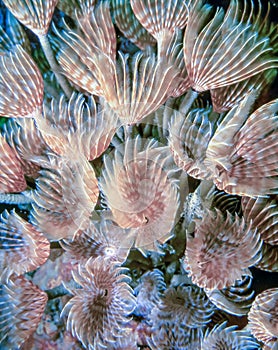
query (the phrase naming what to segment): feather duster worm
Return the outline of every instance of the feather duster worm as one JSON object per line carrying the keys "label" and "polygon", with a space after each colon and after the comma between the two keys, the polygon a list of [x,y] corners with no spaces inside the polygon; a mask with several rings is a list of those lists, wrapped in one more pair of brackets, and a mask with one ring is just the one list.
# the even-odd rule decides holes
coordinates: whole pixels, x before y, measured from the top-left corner
{"label": "feather duster worm", "polygon": [[273,245],[278,245],[278,202],[277,204],[278,197],[276,196],[273,198],[253,198],[243,197],[241,202],[242,204],[243,215],[246,221],[252,222],[252,227],[257,229],[261,236],[264,242]]}
{"label": "feather duster worm", "polygon": [[78,273],[73,274],[74,280],[81,286],[71,291],[75,296],[68,302],[63,310],[62,315],[68,312],[67,327],[82,343],[85,347],[93,349],[101,349],[117,341],[120,337],[125,337],[127,330],[128,317],[133,310],[135,305],[135,301],[131,289],[127,283],[129,279],[124,273],[124,269],[116,266],[111,260],[100,257],[96,259],[89,259],[84,268],[80,267]]}
{"label": "feather duster worm", "polygon": [[48,0],[44,1],[36,0],[5,0],[3,1],[8,8],[18,20],[36,34],[39,35],[46,35],[50,24],[55,7],[59,0]]}
{"label": "feather duster worm", "polygon": [[203,336],[203,333],[201,329],[188,329],[184,327],[179,327],[179,325],[172,323],[169,324],[166,324],[160,328],[156,328],[152,333],[152,337],[148,339],[148,344],[151,350],[152,349],[167,350],[171,349],[180,350],[193,350],[200,349],[200,343]]}
{"label": "feather duster worm", "polygon": [[178,69],[172,64],[168,65],[164,58],[158,58],[154,55],[150,55],[145,57],[142,53],[138,53],[132,57],[119,53],[119,59],[113,66],[114,86],[106,85],[105,98],[112,109],[118,116],[124,125],[137,123],[153,112],[164,103],[170,97],[177,87],[179,82],[177,78],[179,73]]}
{"label": "feather duster worm", "polygon": [[72,94],[71,99],[67,102],[64,95],[58,102],[52,99],[50,109],[45,103],[43,116],[37,117],[36,122],[45,142],[56,154],[72,158],[75,152],[78,156],[81,152],[90,161],[100,156],[108,147],[114,134],[118,127],[118,118],[103,101],[98,105],[93,97],[89,97],[86,104],[84,95],[80,94]]}
{"label": "feather duster worm", "polygon": [[177,288],[169,287],[163,294],[158,305],[156,306],[151,315],[151,320],[152,324],[159,328],[159,325],[169,322],[176,323],[179,327],[192,328],[202,328],[210,322],[215,309],[215,307],[198,287],[194,286],[178,286]]}
{"label": "feather duster worm", "polygon": [[[116,35],[109,10],[108,2],[106,0],[95,7],[91,7],[88,12],[78,19],[79,26],[82,32],[76,33],[70,30],[65,31],[60,34],[60,37],[65,44],[59,55],[58,60],[66,76],[75,84],[91,94],[101,96],[105,96],[105,89],[114,85],[113,67],[116,57]],[[97,30],[101,27],[101,31]]]}
{"label": "feather duster worm", "polygon": [[209,20],[212,7],[202,1],[196,1],[192,11],[190,12],[184,38],[184,55],[189,79],[193,89],[200,92],[225,86],[237,83],[267,69],[278,67],[278,59],[272,53],[272,49],[269,44],[269,40],[265,33],[260,33],[261,11],[255,14],[253,2],[244,0],[243,10],[240,6],[238,1],[231,0],[230,5],[225,15],[223,9],[218,8],[213,18]]}
{"label": "feather duster worm", "polygon": [[211,200],[211,204],[210,209],[215,208],[219,209],[222,213],[226,214],[226,211],[230,212],[233,216],[236,213],[241,213],[241,197],[239,196],[227,194],[226,192],[222,191],[215,190],[209,197],[208,199]]}
{"label": "feather duster worm", "polygon": [[190,89],[190,83],[187,72],[183,55],[183,51],[181,35],[181,31],[176,31],[174,35],[172,36],[171,40],[166,48],[166,54],[165,52],[166,61],[168,65],[173,65],[178,72],[177,79],[176,77],[177,82],[176,86],[171,93],[171,97],[176,98],[183,95],[187,91]]}
{"label": "feather duster worm", "polygon": [[190,112],[185,119],[183,114],[176,112],[173,115],[169,125],[169,145],[175,162],[179,168],[181,168],[191,176],[198,179],[204,179],[210,177],[210,172],[203,162],[206,156],[206,151],[213,132],[213,125],[208,118],[211,111],[210,109],[195,109]]}
{"label": "feather duster worm", "polygon": [[72,161],[68,159],[49,156],[49,160],[44,166],[49,169],[41,170],[40,176],[36,181],[36,188],[33,207],[31,213],[31,220],[34,225],[49,238],[56,240],[64,238],[72,238],[78,233],[80,229],[85,229],[89,223],[89,218],[97,202],[99,193],[97,180],[93,169],[87,160],[80,155],[78,162]]}
{"label": "feather duster worm", "polygon": [[275,79],[277,75],[276,69],[270,69],[260,73],[250,78],[244,80],[238,83],[226,86],[216,89],[211,89],[210,92],[214,111],[220,113],[228,111],[239,104],[245,97],[247,95],[256,90],[258,95],[272,83]]}
{"label": "feather duster worm", "polygon": [[248,331],[236,330],[237,326],[226,327],[225,323],[215,326],[210,332],[208,329],[201,344],[201,350],[252,350],[260,349],[260,346],[251,335]]}
{"label": "feather duster worm", "polygon": [[112,0],[112,7],[116,25],[123,34],[127,38],[143,51],[149,51],[156,44],[155,40],[148,32],[140,23],[135,16],[132,10],[131,6],[130,1],[126,0]]}
{"label": "feather duster worm", "polygon": [[152,270],[154,271],[149,271],[143,274],[140,278],[138,286],[134,290],[136,297],[136,308],[134,311],[135,315],[146,318],[148,318],[152,310],[158,303],[162,294],[166,288],[166,285],[164,281],[164,277],[162,272],[157,269]]}
{"label": "feather duster worm", "polygon": [[199,179],[212,179],[219,190],[223,190],[231,194],[250,196],[263,196],[277,192],[278,182],[277,160],[278,146],[277,140],[278,128],[277,110],[278,102],[274,100],[262,106],[249,116],[249,110],[254,102],[254,92],[247,95],[237,108],[233,108],[223,119],[214,133],[215,122],[209,122],[207,110],[193,110],[185,120],[181,114],[177,114],[170,122],[170,129],[169,144],[176,164],[191,175]]}
{"label": "feather duster worm", "polygon": [[[116,38],[114,26],[113,26],[107,3],[103,2],[83,18],[78,21],[83,34],[78,34],[67,31],[61,33],[61,39],[66,43],[59,56],[59,61],[69,79],[89,93],[101,96],[105,99],[111,108],[121,120],[123,124],[129,124],[138,122],[156,109],[165,102],[177,86],[176,78],[179,72],[172,64],[165,64],[165,58],[158,58],[154,55],[144,57],[142,53],[138,53],[132,58],[119,52],[119,57],[116,62]],[[102,27],[101,36],[94,28]]]}
{"label": "feather duster worm", "polygon": [[179,286],[176,288],[170,287],[166,289],[159,302],[150,315],[150,320],[152,327],[152,333],[149,341],[151,348],[160,349],[187,349],[189,350],[198,349],[200,345],[200,340],[202,339],[204,327],[210,322],[215,309],[214,305],[210,302],[202,291],[195,286]]}
{"label": "feather duster worm", "polygon": [[213,175],[214,182],[218,188],[232,194],[251,196],[264,196],[268,194],[276,193],[278,185],[277,175],[278,147],[278,118],[277,114],[278,106],[278,100],[274,100],[262,106],[254,112],[248,118],[248,111],[254,99],[254,95],[248,95],[241,103],[238,108],[231,110],[220,124],[208,145],[206,153],[205,165],[209,168]]}
{"label": "feather duster worm", "polygon": [[241,220],[236,214],[234,218],[228,211],[225,217],[218,209],[214,212],[209,210],[199,222],[196,222],[196,227],[193,238],[188,239],[185,253],[186,261],[192,281],[202,288],[213,289],[221,289],[232,285],[246,273],[248,267],[253,265],[261,259],[261,246],[262,242],[260,236],[256,231],[251,229],[251,224],[247,225],[242,217]]}
{"label": "feather duster worm", "polygon": [[162,57],[164,56],[170,41],[176,30],[182,30],[186,25],[188,18],[188,8],[186,2],[181,0],[169,1],[160,0],[152,1],[139,0],[137,1],[131,0],[131,6],[135,15],[144,28],[157,40],[158,48],[158,57]]}
{"label": "feather duster worm", "polygon": [[10,279],[7,284],[0,285],[0,346],[9,349],[20,348],[23,343],[34,333],[40,321],[44,311],[47,300],[47,294],[34,285],[31,281],[22,276]]}
{"label": "feather duster worm", "polygon": [[112,350],[137,350],[141,349],[137,346],[138,341],[138,337],[136,333],[132,331],[127,333],[125,337],[118,338],[116,342],[114,343],[109,344],[109,349]]}
{"label": "feather duster worm", "polygon": [[173,1],[162,1],[164,0],[149,1],[141,0],[137,1],[131,0],[131,4],[133,11],[135,15],[143,26],[149,32],[157,39],[158,39],[160,33],[166,30],[173,32],[177,28],[182,29],[186,26],[188,17],[188,10],[186,2],[183,2],[179,0]]}
{"label": "feather duster worm", "polygon": [[113,160],[107,156],[104,159],[104,166],[103,177],[100,181],[101,187],[106,199],[107,204],[111,210],[113,215],[113,220],[120,226],[124,228],[134,228],[137,232],[137,236],[135,242],[135,246],[141,249],[156,249],[155,244],[157,241],[164,242],[171,236],[171,230],[174,224],[176,213],[179,203],[179,199],[176,186],[169,177],[169,171],[166,166],[167,158],[163,152],[165,148],[161,147],[161,153],[157,147],[157,143],[153,140],[149,141],[143,140],[138,137],[134,140],[128,139],[122,149],[116,149]]}
{"label": "feather duster worm", "polygon": [[0,78],[0,115],[8,117],[34,117],[42,112],[43,92],[44,83],[40,72],[34,61],[24,49],[17,45],[12,52],[5,53],[4,55],[0,55],[0,65],[1,69]]}
{"label": "feather duster worm", "polygon": [[43,264],[48,258],[50,251],[50,245],[47,239],[31,225],[31,224],[24,220],[13,211],[9,213],[6,211],[0,215],[0,256],[1,268],[0,270],[1,280],[5,281],[10,275],[14,274],[19,275],[34,270]]}
{"label": "feather duster worm", "polygon": [[163,71],[167,72],[172,66],[176,71],[175,86],[172,84],[168,89],[168,96],[180,96],[191,86],[187,78],[187,74],[183,57],[181,32],[186,25],[188,18],[188,6],[191,1],[182,1],[178,0],[174,1],[160,1],[162,0],[150,1],[141,0],[137,1],[131,1],[131,6],[135,15],[144,28],[157,40],[157,56],[163,67],[157,72],[158,78],[162,77]]}
{"label": "feather duster worm", "polygon": [[33,157],[41,156],[50,150],[42,138],[41,134],[36,126],[34,119],[28,118],[17,118],[15,119],[9,119],[3,127],[4,131],[3,134],[11,147],[15,149],[18,156],[25,176],[33,178],[37,178],[39,174],[40,166],[31,161]]}
{"label": "feather duster worm", "polygon": [[256,267],[262,270],[272,272],[278,272],[278,246],[276,245],[274,246],[269,244],[263,243],[262,248],[262,258],[256,265]]}
{"label": "feather duster worm", "polygon": [[24,177],[24,173],[20,159],[15,150],[15,149],[11,148],[3,136],[0,135],[0,158],[1,162],[0,169],[0,177],[1,181],[0,186],[0,193],[15,192],[21,192],[25,190],[27,185],[26,181]]}
{"label": "feather duster worm", "polygon": [[[77,262],[84,265],[87,261],[90,258],[94,259],[100,256],[106,257],[119,262],[124,262],[134,242],[134,238],[132,234],[126,230],[116,225],[111,222],[102,220],[101,222],[90,222],[88,227],[80,233],[72,240],[64,240],[60,242],[61,245],[65,250],[72,261]],[[123,243],[123,235],[125,238],[126,247]],[[129,236],[129,241],[127,238]]]}
{"label": "feather duster worm", "polygon": [[246,275],[241,279],[236,281],[234,285],[230,287],[225,288],[221,290],[216,289],[212,290],[206,290],[206,294],[212,303],[214,303],[219,309],[224,311],[230,314],[239,316],[246,315],[250,309],[253,301],[255,297],[255,292],[252,288],[252,277]]}
{"label": "feather duster worm", "polygon": [[248,327],[251,331],[254,336],[260,341],[270,346],[278,342],[278,288],[273,288],[264,291],[257,296],[254,301],[250,311],[248,315]]}
{"label": "feather duster worm", "polygon": [[55,7],[59,0],[48,0],[44,1],[38,0],[5,0],[4,3],[17,19],[37,35],[40,41],[42,48],[50,66],[56,77],[59,83],[68,97],[71,95],[71,88],[68,83],[65,79],[60,73],[60,69],[57,63],[47,36],[48,29],[54,12]]}

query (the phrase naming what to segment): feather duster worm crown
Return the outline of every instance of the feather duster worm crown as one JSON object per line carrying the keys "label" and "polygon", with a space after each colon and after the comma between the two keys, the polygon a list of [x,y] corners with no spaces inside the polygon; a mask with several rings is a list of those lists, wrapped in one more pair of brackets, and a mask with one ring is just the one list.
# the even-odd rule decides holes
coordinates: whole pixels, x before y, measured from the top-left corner
{"label": "feather duster worm crown", "polygon": [[242,10],[239,1],[232,0],[225,14],[222,8],[217,9],[213,18],[209,20],[212,9],[210,5],[204,3],[204,1],[196,1],[193,10],[190,14],[184,38],[184,55],[189,78],[192,88],[197,91],[203,91],[217,88],[233,84],[239,82],[263,71],[272,68],[277,67],[277,58],[272,53],[273,49],[269,43],[269,38],[264,35],[259,27],[261,12],[255,13],[253,1],[244,1]]}
{"label": "feather duster worm crown", "polygon": [[250,311],[248,315],[248,326],[254,336],[260,341],[270,346],[278,342],[278,288],[273,288],[264,291],[258,295],[254,301]]}
{"label": "feather duster worm crown", "polygon": [[135,242],[135,246],[140,248],[149,247],[155,248],[155,241],[165,242],[170,236],[178,206],[179,200],[176,184],[169,177],[169,169],[167,169],[167,157],[169,160],[169,155],[166,148],[157,149],[158,143],[154,140],[144,140],[138,137],[134,140],[128,139],[122,149],[116,149],[113,161],[109,156],[105,157],[105,167],[101,181],[101,187],[104,194],[108,207],[112,210],[113,219],[118,225],[124,228],[132,228],[137,230],[137,236]]}
{"label": "feather duster worm crown", "polygon": [[55,7],[57,4],[58,0],[48,0],[44,1],[36,0],[5,0],[4,3],[14,15],[16,17],[27,27],[34,32],[39,35],[44,35],[47,33],[52,17]]}
{"label": "feather duster worm crown", "polygon": [[5,281],[12,275],[20,275],[26,272],[34,270],[43,264],[47,260],[50,253],[50,245],[47,239],[28,222],[23,219],[13,211],[10,213],[6,211],[0,215],[0,258],[1,266],[0,271],[1,280]]}
{"label": "feather duster worm crown", "polygon": [[25,277],[20,276],[18,277],[14,277],[5,284],[0,285],[0,339],[1,347],[3,346],[8,349],[19,348],[35,331],[41,319],[47,300],[47,294],[41,290]]}
{"label": "feather duster worm crown", "polygon": [[89,259],[84,268],[80,266],[78,272],[73,275],[74,279],[81,287],[70,291],[75,295],[68,303],[63,310],[63,314],[68,313],[67,326],[72,332],[82,343],[86,347],[94,349],[100,349],[114,342],[119,338],[124,336],[129,314],[133,311],[135,304],[131,289],[128,284],[129,278],[124,274],[124,270],[105,258],[100,257],[96,259]]}
{"label": "feather duster worm crown", "polygon": [[237,216],[233,217],[228,211],[225,216],[218,210],[214,212],[210,211],[197,223],[193,238],[189,238],[188,240],[185,254],[189,272],[192,278],[193,282],[202,288],[214,289],[216,288],[221,289],[234,284],[237,279],[240,279],[248,267],[253,265],[261,259],[261,246],[262,242],[260,236],[256,231],[251,229],[251,224],[247,225],[245,221]]}
{"label": "feather duster worm crown", "polygon": [[0,63],[1,67],[0,80],[0,89],[1,93],[0,100],[0,115],[14,117],[33,117],[41,111],[43,99],[43,80],[40,71],[31,57],[22,47],[18,45],[14,48],[12,52],[6,52],[4,55],[0,55]]}
{"label": "feather duster worm crown", "polygon": [[235,326],[226,327],[226,323],[223,323],[214,327],[211,331],[207,331],[202,342],[201,346],[201,350],[228,350],[232,349],[237,350],[253,350],[260,349],[260,346],[248,331],[237,330]]}

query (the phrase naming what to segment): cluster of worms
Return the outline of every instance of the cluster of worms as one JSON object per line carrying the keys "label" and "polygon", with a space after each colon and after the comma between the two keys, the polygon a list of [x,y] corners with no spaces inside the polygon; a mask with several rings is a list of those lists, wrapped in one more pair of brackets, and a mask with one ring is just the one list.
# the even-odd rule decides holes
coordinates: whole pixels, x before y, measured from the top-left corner
{"label": "cluster of worms", "polygon": [[[273,350],[278,348],[278,102],[277,96],[278,27],[274,20],[275,1],[263,3],[258,0],[228,1],[178,0],[4,0],[0,4],[0,201],[2,210],[0,216],[0,348],[28,350],[50,349],[133,350]],[[260,271],[272,282],[258,285],[257,276]]]}

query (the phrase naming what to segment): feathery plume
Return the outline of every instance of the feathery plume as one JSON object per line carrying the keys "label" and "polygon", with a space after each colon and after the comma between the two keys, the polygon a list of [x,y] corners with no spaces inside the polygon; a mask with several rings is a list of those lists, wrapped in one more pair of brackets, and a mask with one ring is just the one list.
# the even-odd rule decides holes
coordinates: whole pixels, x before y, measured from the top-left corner
{"label": "feathery plume", "polygon": [[262,248],[262,258],[256,265],[256,267],[262,270],[270,272],[278,272],[278,247],[276,244],[275,246],[265,243],[263,243]]}
{"label": "feathery plume", "polygon": [[[95,259],[99,256],[107,257],[113,260],[123,263],[126,259],[131,247],[134,242],[134,238],[131,233],[129,241],[126,237],[130,234],[125,230],[117,226],[110,222],[102,220],[101,222],[90,222],[88,227],[72,240],[64,240],[60,242],[61,245],[71,259],[75,262],[85,265],[85,264],[89,258]],[[123,245],[123,235],[125,238],[126,246]]]}
{"label": "feathery plume", "polygon": [[16,150],[22,164],[22,167],[26,176],[32,178],[37,178],[39,175],[40,166],[31,160],[44,155],[50,150],[44,141],[38,129],[37,129],[35,121],[32,119],[22,119],[16,121],[12,120],[5,124],[4,130],[7,131],[7,126],[10,130],[9,129],[10,134],[5,135],[8,140],[9,144],[13,145]]}
{"label": "feathery plume", "polygon": [[93,97],[88,97],[88,103],[85,102],[85,97],[81,94],[73,94],[68,102],[63,95],[59,101],[52,99],[50,110],[45,103],[43,116],[36,119],[36,122],[44,140],[48,145],[56,154],[72,158],[74,152],[78,155],[81,153],[90,161],[100,156],[108,147],[118,127],[118,119],[102,101],[98,105]]}
{"label": "feathery plume", "polygon": [[161,0],[150,1],[142,0],[137,1],[131,0],[131,5],[134,13],[140,22],[156,39],[163,30],[168,30],[172,32],[177,28],[182,29],[186,26],[188,17],[188,8],[186,2],[178,0],[173,1]]}
{"label": "feathery plume", "polygon": [[[91,47],[91,51],[94,49],[101,52],[105,56],[110,57],[112,61],[115,61],[116,53],[116,34],[115,30],[110,13],[109,6],[109,2],[104,1],[96,7],[92,8],[85,14],[79,19],[80,30],[81,29],[85,35],[85,38]],[[101,31],[98,29],[101,28]]]}
{"label": "feathery plume", "polygon": [[12,52],[8,52],[3,55],[0,55],[0,64],[1,68],[0,79],[0,115],[8,117],[34,117],[38,114],[41,113],[43,100],[43,80],[40,72],[34,61],[24,49],[17,45]]}
{"label": "feathery plume", "polygon": [[210,209],[215,208],[219,209],[224,215],[228,210],[232,215],[235,215],[235,213],[241,213],[241,197],[239,196],[227,194],[226,192],[217,190],[210,194],[208,199],[211,201]]}
{"label": "feathery plume", "polygon": [[18,156],[15,150],[11,148],[5,139],[1,134],[0,137],[0,157],[1,161],[0,170],[0,177],[1,181],[0,186],[0,193],[15,192],[21,192],[25,190],[27,186],[27,184],[25,180],[24,175],[23,169]]}
{"label": "feathery plume", "polygon": [[275,79],[277,75],[277,69],[270,69],[242,81],[238,83],[230,85],[215,89],[211,89],[210,92],[214,111],[220,113],[228,111],[239,104],[245,97],[253,91],[256,90],[258,95],[268,87]]}
{"label": "feathery plume", "polygon": [[183,350],[193,350],[200,349],[200,343],[203,336],[203,331],[200,329],[187,329],[178,325],[174,323],[171,323],[164,326],[152,330],[151,338],[147,339],[148,344],[151,349],[170,350],[168,349]]}
{"label": "feathery plume", "polygon": [[66,305],[61,314],[63,315],[68,312],[67,329],[82,342],[83,346],[94,349],[101,349],[116,341],[120,338],[125,336],[127,329],[128,317],[134,309],[135,303],[131,287],[128,286],[129,279],[124,273],[124,269],[117,266],[111,260],[100,257],[96,259],[89,259],[84,268],[79,268],[78,273],[73,273],[74,280],[81,286],[70,291],[75,295]]}
{"label": "feathery plume", "polygon": [[203,162],[206,156],[206,151],[213,132],[213,126],[209,119],[210,109],[194,109],[184,119],[184,115],[178,112],[174,112],[171,120],[169,124],[169,137],[168,141],[174,160],[178,167],[182,169],[191,176],[198,179],[210,178],[210,172]]}
{"label": "feathery plume", "polygon": [[209,323],[215,309],[214,305],[209,300],[203,292],[197,286],[179,286],[176,288],[170,287],[165,290],[158,304],[154,309],[150,317],[152,324],[158,327],[162,324],[168,322],[176,324],[180,327],[190,328],[194,329],[203,327]]}
{"label": "feathery plume", "polygon": [[185,254],[185,259],[189,273],[192,278],[192,281],[202,288],[213,289],[222,289],[233,284],[245,274],[249,274],[247,268],[257,263],[261,258],[261,246],[262,242],[259,235],[256,231],[251,229],[251,224],[246,224],[244,218],[240,219],[236,214],[234,218],[228,211],[226,217],[218,210],[214,211],[207,211],[200,222],[196,222],[196,227],[193,238],[189,237],[187,243]]}
{"label": "feathery plume", "polygon": [[164,279],[163,273],[157,269],[152,270],[154,271],[148,271],[141,276],[139,282],[137,286],[134,290],[136,297],[136,309],[134,310],[134,314],[141,317],[148,318],[152,310],[158,303],[162,294],[166,288],[166,285]]}
{"label": "feathery plume", "polygon": [[139,350],[139,348],[137,344],[138,342],[138,334],[134,331],[130,331],[129,333],[128,331],[124,337],[119,337],[115,343],[110,343],[109,345],[109,349],[114,350]]}
{"label": "feathery plume", "polygon": [[177,79],[177,83],[175,89],[171,93],[171,97],[177,98],[182,95],[188,90],[190,89],[190,83],[187,72],[184,59],[183,50],[182,40],[182,36],[180,31],[176,31],[169,42],[166,48],[166,53],[165,53],[167,65],[169,66],[173,65],[178,72]]}
{"label": "feathery plume", "polygon": [[112,8],[116,24],[119,29],[124,35],[127,38],[142,50],[145,51],[151,51],[156,42],[152,36],[148,32],[140,23],[134,14],[129,0],[112,0]]}
{"label": "feathery plume", "polygon": [[79,231],[87,227],[91,213],[94,209],[98,198],[99,191],[96,177],[93,169],[86,159],[80,155],[78,163],[65,158],[58,158],[54,156],[49,156],[49,163],[46,162],[45,167],[50,169],[42,170],[39,177],[36,182],[36,188],[33,207],[31,213],[31,222],[42,232],[48,237],[55,240],[74,237]]}
{"label": "feathery plume", "polygon": [[60,69],[57,63],[47,36],[48,31],[49,27],[54,11],[55,7],[59,0],[5,0],[4,3],[17,19],[23,24],[37,35],[45,55],[49,64],[57,79],[60,85],[68,97],[71,95],[71,88],[65,78],[60,73]]}
{"label": "feathery plume", "polygon": [[55,7],[59,0],[47,0],[43,1],[39,0],[3,0],[4,3],[16,18],[23,24],[32,31],[38,36],[47,34],[50,23]]}
{"label": "feathery plume", "polygon": [[271,346],[278,342],[278,331],[277,327],[278,323],[278,288],[273,288],[264,291],[257,296],[254,301],[250,311],[248,315],[248,327],[251,331],[254,336],[260,341],[267,345]]}
{"label": "feathery plume", "polygon": [[7,284],[0,285],[0,346],[9,349],[20,348],[23,344],[35,331],[40,321],[44,311],[47,300],[47,294],[42,291],[29,280],[22,276],[10,279]]}
{"label": "feathery plume", "polygon": [[278,238],[277,231],[278,227],[277,218],[278,213],[277,202],[278,197],[276,196],[273,198],[261,198],[263,197],[256,198],[242,197],[242,207],[244,219],[248,222],[252,222],[252,227],[258,230],[264,242],[273,245],[278,245]]}
{"label": "feathery plume", "polygon": [[104,1],[97,6],[92,8],[78,20],[79,26],[82,32],[78,33],[68,30],[58,34],[63,42],[64,46],[59,55],[58,60],[65,74],[72,82],[91,94],[99,96],[104,96],[104,92],[106,85],[113,86],[114,82],[113,66],[116,59],[116,35],[110,14],[108,1]]}
{"label": "feathery plume", "polygon": [[33,118],[17,118],[15,119],[10,119],[4,124],[3,129],[4,130],[3,134],[11,147],[16,150],[18,156],[24,173],[28,177],[37,178],[39,174],[40,166],[32,162],[32,157],[41,156],[48,150],[49,150],[42,137]]}
{"label": "feathery plume", "polygon": [[147,141],[138,137],[134,140],[128,139],[125,143],[122,150],[118,147],[115,152],[113,161],[108,155],[104,159],[104,166],[103,177],[100,181],[101,187],[106,199],[107,204],[111,210],[113,215],[113,220],[120,226],[124,228],[133,228],[137,230],[135,246],[141,249],[156,249],[155,245],[156,241],[163,242],[170,238],[179,202],[177,189],[173,181],[168,178],[169,174],[166,164],[168,155],[164,155],[165,148],[161,147],[160,153],[157,142],[153,140]]}
{"label": "feathery plume", "polygon": [[205,290],[206,294],[212,303],[216,305],[219,309],[233,315],[240,316],[246,315],[250,309],[253,301],[255,292],[252,288],[252,277],[247,275],[242,277],[242,279],[236,281],[234,285],[230,287],[225,288],[221,290],[216,289],[210,290]]}
{"label": "feathery plume", "polygon": [[176,86],[171,90],[170,96],[180,96],[191,86],[187,78],[187,74],[183,57],[181,32],[186,25],[188,18],[188,7],[190,6],[191,0],[187,2],[182,0],[168,1],[161,0],[149,1],[143,0],[135,1],[131,0],[131,5],[135,15],[143,26],[157,41],[157,56],[163,67],[161,71],[165,71],[171,67],[175,69],[177,73],[175,80]]}
{"label": "feathery plume", "polygon": [[208,300],[206,296],[200,289],[195,286],[183,286],[181,285],[176,288],[170,287],[166,289],[159,302],[152,311],[150,318],[152,329],[151,339],[149,341],[151,348],[164,349],[198,349],[203,335],[203,329],[211,320],[215,308],[212,303]]}
{"label": "feathery plume", "polygon": [[276,193],[278,185],[277,175],[278,145],[277,141],[278,125],[278,119],[277,115],[278,105],[278,99],[274,100],[262,106],[254,112],[248,117],[250,106],[253,102],[254,98],[251,93],[240,104],[238,108],[234,108],[228,113],[220,124],[209,143],[206,153],[205,165],[209,168],[213,175],[214,182],[219,189],[232,194],[251,196],[264,196],[268,194]]}
{"label": "feathery plume", "polygon": [[169,1],[165,0],[157,0],[153,1],[141,0],[132,0],[130,1],[133,12],[144,28],[157,40],[158,48],[158,57],[162,57],[168,45],[176,30],[182,30],[186,25],[188,18],[188,8],[186,2],[182,0]]}
{"label": "feathery plume", "polygon": [[172,65],[165,65],[165,59],[159,59],[154,55],[144,57],[142,53],[138,53],[133,57],[119,53],[119,59],[113,67],[113,74],[115,82],[114,86],[112,85],[107,85],[105,93],[105,98],[112,109],[119,117],[123,124],[134,124],[139,122],[145,117],[152,113],[170,97],[177,86],[176,79],[179,73],[177,69]]}
{"label": "feathery plume", "polygon": [[201,347],[200,350],[231,350],[229,349],[238,350],[259,350],[260,346],[251,335],[248,331],[239,330],[235,329],[238,327],[234,326],[226,327],[226,323],[224,323],[215,326],[211,331],[208,329],[205,334],[204,338],[201,343]]}
{"label": "feathery plume", "polygon": [[[116,37],[114,28],[111,19],[108,6],[106,2],[99,5],[95,10],[79,21],[83,35],[65,32],[61,34],[61,38],[65,43],[66,47],[62,50],[59,57],[59,61],[69,79],[89,93],[104,97],[111,108],[118,116],[124,124],[137,123],[156,109],[165,102],[177,86],[177,81],[175,80],[179,73],[173,64],[166,65],[164,57],[160,59],[153,55],[144,57],[142,53],[138,53],[132,58],[119,52],[119,57],[116,63]],[[102,29],[102,37],[92,28],[97,28],[99,25]]]}
{"label": "feathery plume", "polygon": [[200,92],[207,90],[214,89],[233,84],[249,78],[265,70],[278,67],[278,60],[272,53],[273,50],[269,44],[269,39],[260,28],[260,24],[265,21],[261,19],[261,11],[255,14],[254,5],[252,1],[245,0],[242,10],[239,1],[231,0],[225,16],[223,9],[218,8],[213,18],[209,21],[209,16],[213,8],[202,1],[196,1],[195,5],[189,15],[188,24],[186,28],[184,39],[184,55],[189,78],[193,89]]}
{"label": "feathery plume", "polygon": [[50,245],[47,239],[30,224],[15,213],[15,211],[10,212],[4,211],[0,216],[0,256],[1,266],[0,273],[2,281],[6,282],[9,277],[13,274],[20,275],[33,270],[45,263],[48,258],[50,251]]}

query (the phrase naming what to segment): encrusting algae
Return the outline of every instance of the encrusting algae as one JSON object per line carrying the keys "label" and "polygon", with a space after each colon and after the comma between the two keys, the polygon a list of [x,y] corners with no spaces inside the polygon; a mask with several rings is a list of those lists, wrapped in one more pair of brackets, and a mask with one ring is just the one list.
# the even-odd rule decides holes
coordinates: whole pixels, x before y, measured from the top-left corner
{"label": "encrusting algae", "polygon": [[[277,95],[278,27],[273,14],[278,2],[254,0],[227,1],[183,0],[2,0],[0,4],[0,105],[1,124],[0,145],[0,200],[2,204],[0,219],[0,349],[18,349],[199,350],[265,350],[278,348],[278,225],[277,218],[278,172],[278,100]],[[259,273],[269,274],[262,284],[257,277]]]}

